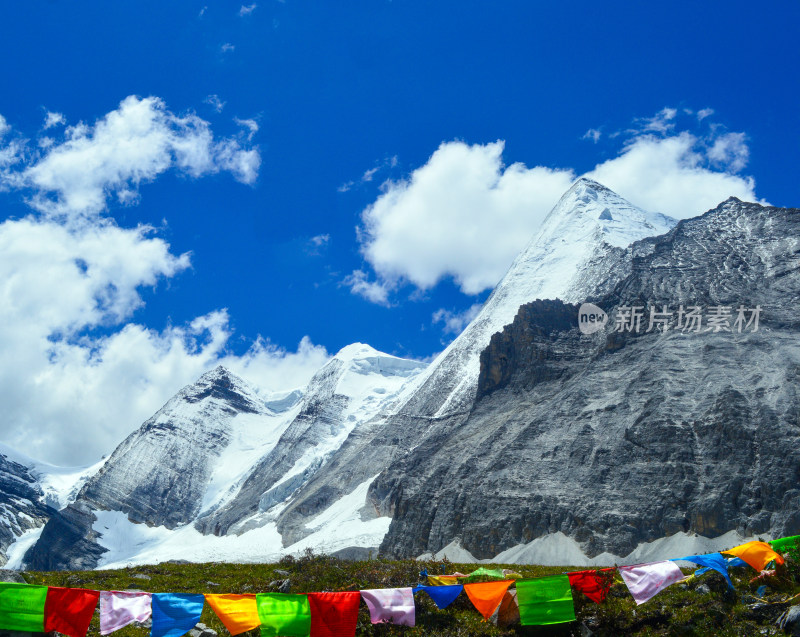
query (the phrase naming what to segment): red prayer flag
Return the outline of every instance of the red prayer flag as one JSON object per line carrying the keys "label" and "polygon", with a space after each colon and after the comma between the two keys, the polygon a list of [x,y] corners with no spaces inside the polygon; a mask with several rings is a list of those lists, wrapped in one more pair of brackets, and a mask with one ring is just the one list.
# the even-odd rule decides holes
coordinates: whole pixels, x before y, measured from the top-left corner
{"label": "red prayer flag", "polygon": [[337,592],[309,593],[308,597],[311,613],[311,628],[310,633],[311,637],[353,637],[356,631],[359,607],[361,596],[359,591],[353,592]]}
{"label": "red prayer flag", "polygon": [[44,632],[55,631],[73,637],[85,637],[99,599],[100,591],[55,587],[49,587],[45,603]]}
{"label": "red prayer flag", "polygon": [[590,599],[596,603],[601,603],[605,598],[613,582],[613,569],[597,569],[568,573],[569,581],[570,585],[575,589],[583,593]]}

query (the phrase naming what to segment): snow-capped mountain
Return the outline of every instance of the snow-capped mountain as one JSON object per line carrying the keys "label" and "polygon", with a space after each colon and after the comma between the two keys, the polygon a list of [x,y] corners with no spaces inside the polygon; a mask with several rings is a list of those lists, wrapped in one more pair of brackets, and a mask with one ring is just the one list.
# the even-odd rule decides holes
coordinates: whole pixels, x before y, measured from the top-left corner
{"label": "snow-capped mountain", "polygon": [[[401,557],[452,550],[461,556],[544,561],[544,551],[573,563],[601,563],[625,557],[659,559],[658,546],[694,546],[711,550],[737,536],[799,533],[796,466],[798,398],[795,391],[797,369],[799,212],[730,200],[700,217],[680,222],[636,208],[600,184],[583,178],[570,187],[487,301],[477,318],[430,366],[389,356],[360,343],[345,348],[320,369],[305,389],[269,396],[220,367],[181,391],[94,471],[68,506],[50,514],[35,546],[24,555],[27,566],[40,569],[101,567],[175,559],[247,561],[268,560],[309,547],[329,552],[376,549]],[[612,334],[614,321],[590,337],[578,333],[576,304],[589,299],[608,310],[630,303],[764,306],[769,309],[760,333],[746,335],[659,333],[636,336]],[[66,481],[49,496],[60,503],[76,488]],[[19,541],[8,550],[20,562]],[[46,488],[33,485],[41,502]]]}
{"label": "snow-capped mountain", "polygon": [[170,528],[187,523],[215,502],[227,488],[239,480],[249,467],[273,448],[297,411],[299,401],[281,401],[279,411],[259,395],[259,391],[221,366],[203,375],[196,383],[182,389],[151,418],[119,445],[96,475],[90,478],[77,497],[99,509],[122,511],[133,521]]}
{"label": "snow-capped mountain", "polygon": [[236,495],[223,506],[202,516],[196,525],[199,530],[216,534],[240,533],[275,519],[282,503],[305,484],[342,444],[359,424],[367,422],[391,400],[403,384],[425,368],[424,364],[383,354],[366,345],[354,344],[343,349],[313,377],[306,391],[300,410],[273,449],[257,463]]}
{"label": "snow-capped mountain", "polygon": [[[564,195],[548,216],[541,230],[517,258],[475,319],[429,367],[401,389],[398,398],[346,440],[327,465],[319,470],[279,513],[278,528],[288,543],[305,538],[309,517],[320,513],[377,473],[386,469],[430,436],[456,435],[459,424],[468,414],[475,399],[480,368],[480,353],[489,343],[491,336],[513,320],[521,304],[543,297],[584,298],[594,292],[604,293],[629,272],[633,253],[626,247],[631,241],[667,231],[676,221],[659,214],[642,211],[597,182],[580,178]],[[387,492],[372,486],[361,516],[391,517],[395,513]]]}
{"label": "snow-capped mountain", "polygon": [[[241,552],[269,538],[259,557],[280,555],[283,547],[269,510],[280,505],[318,469],[361,422],[372,417],[406,380],[424,368],[423,364],[383,354],[366,345],[356,344],[344,348],[314,376],[307,387],[284,396],[265,395],[221,366],[180,391],[117,448],[79,492],[74,502],[51,518],[35,547],[24,558],[30,568],[91,567],[125,559],[131,561],[146,553],[152,560],[169,559],[179,545],[197,559],[242,559]],[[206,531],[212,525],[236,523],[236,532],[255,531],[239,542],[218,542],[194,528]],[[369,540],[376,546],[382,536]]]}
{"label": "snow-capped mountain", "polygon": [[[548,299],[523,305],[512,323],[495,335],[482,354],[478,398],[467,418],[459,422],[456,435],[438,428],[381,474],[370,490],[394,516],[381,551],[394,556],[435,553],[450,545],[479,558],[577,564],[666,559],[657,546],[714,551],[746,538],[800,534],[800,444],[798,376],[800,368],[800,210],[769,207],[731,199],[703,215],[680,222],[670,233],[635,243],[629,274],[608,293],[594,298],[611,318],[603,330],[588,336],[578,330],[578,306]],[[616,331],[616,319],[624,306],[654,309],[672,318],[668,331],[650,330],[647,317],[639,331]],[[689,327],[678,325],[679,308],[698,307],[703,323]],[[748,323],[758,308],[759,321]]]}
{"label": "snow-capped mountain", "polygon": [[407,388],[398,405],[398,412],[423,416],[440,417],[468,410],[474,400],[478,377],[480,352],[487,346],[492,335],[511,322],[522,304],[538,299],[560,299],[570,302],[580,302],[590,295],[608,292],[621,277],[631,256],[625,249],[636,240],[665,233],[676,224],[675,220],[662,214],[647,212],[635,206],[601,184],[582,177],[566,192],[548,215],[539,231],[515,260],[475,318],[453,342],[435,359],[414,385]]}

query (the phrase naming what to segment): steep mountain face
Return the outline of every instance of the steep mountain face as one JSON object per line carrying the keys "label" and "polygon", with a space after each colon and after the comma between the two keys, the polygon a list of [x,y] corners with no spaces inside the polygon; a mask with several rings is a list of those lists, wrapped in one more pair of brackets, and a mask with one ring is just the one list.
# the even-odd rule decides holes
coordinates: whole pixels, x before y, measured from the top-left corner
{"label": "steep mountain face", "polygon": [[78,494],[78,499],[97,509],[116,510],[126,513],[131,521],[172,528],[193,520],[215,495],[215,483],[226,486],[232,477],[226,450],[242,453],[235,460],[241,468],[247,457],[260,456],[274,446],[286,424],[280,413],[274,412],[256,390],[224,368],[219,367],[203,375],[196,383],[183,389],[116,449],[105,464]]}
{"label": "steep mountain face", "polygon": [[220,499],[241,480],[249,466],[273,447],[296,411],[299,393],[271,402],[260,396],[257,390],[221,366],[201,376],[197,382],[184,388],[120,445],[82,488],[73,502],[47,523],[39,542],[24,556],[28,568],[85,568],[94,566],[107,547],[98,544],[101,535],[93,527],[97,519],[95,511],[120,511],[132,522],[172,529],[194,520],[197,515]]}
{"label": "steep mountain face", "polygon": [[358,425],[367,421],[382,409],[406,381],[426,368],[423,363],[385,355],[366,345],[354,344],[343,349],[312,378],[298,414],[285,431],[274,448],[257,463],[237,494],[222,507],[201,518],[196,525],[201,532],[222,535],[232,532],[240,533],[277,518],[282,504],[306,484],[337,450]]}
{"label": "steep mountain face", "polygon": [[[587,179],[579,179],[565,194],[547,217],[539,233],[519,256],[487,301],[479,314],[457,339],[421,374],[403,388],[394,404],[353,433],[325,467],[299,491],[279,516],[278,527],[287,543],[298,541],[307,535],[306,521],[406,454],[429,436],[439,437],[454,431],[468,414],[475,399],[478,383],[480,353],[489,343],[491,335],[512,321],[520,305],[541,298],[583,299],[595,290],[606,292],[630,271],[632,252],[626,247],[634,240],[665,232],[676,223],[670,218],[640,210],[602,185]],[[394,511],[386,498],[388,493],[373,485],[363,516],[392,516]]]}
{"label": "steep mountain face", "polygon": [[[375,480],[370,493],[394,517],[381,549],[388,555],[407,557],[440,550],[455,539],[476,557],[487,559],[554,536],[576,544],[587,557],[625,556],[643,543],[683,532],[715,537],[735,530],[741,535],[790,535],[800,532],[800,320],[800,211],[744,203],[732,198],[700,217],[683,221],[668,234],[633,244],[630,272],[611,292],[597,294],[594,302],[610,315],[605,329],[587,336],[578,330],[578,306],[556,301],[538,301],[521,307],[513,323],[493,337],[483,353],[476,402],[469,416],[454,427],[437,429]],[[700,331],[677,328],[679,306],[700,306],[705,318]],[[645,317],[640,331],[615,331],[626,324],[626,307],[641,306]],[[661,312],[672,312],[670,330],[647,332],[650,310]],[[730,308],[725,332],[714,327],[715,305]],[[756,307],[761,306],[758,329],[751,320]],[[738,307],[743,306],[745,322],[737,325]]]}
{"label": "steep mountain face", "polygon": [[0,565],[5,565],[7,561],[7,549],[24,533],[43,525],[55,511],[44,502],[44,492],[38,480],[29,467],[14,460],[14,454],[4,448],[5,453],[0,453]]}
{"label": "steep mountain face", "polygon": [[538,299],[559,299],[571,302],[582,301],[587,295],[608,292],[622,277],[630,262],[631,254],[625,249],[636,240],[665,233],[677,223],[670,217],[641,210],[601,184],[581,177],[562,197],[547,217],[538,233],[518,256],[476,317],[465,329],[432,363],[413,389],[406,392],[407,399],[397,411],[418,416],[441,417],[469,410],[474,400],[478,377],[480,352],[487,346],[492,335],[511,322],[522,304]]}
{"label": "steep mountain face", "polygon": [[[579,557],[610,559],[667,536],[696,533],[711,537],[728,533],[781,535],[800,532],[799,422],[800,330],[800,219],[798,211],[764,207],[732,199],[700,217],[681,222],[640,211],[597,183],[580,179],[564,196],[469,327],[430,367],[389,356],[357,343],[342,350],[318,372],[304,390],[269,398],[221,367],[180,392],[98,467],[48,482],[39,479],[39,499],[60,504],[24,560],[30,568],[78,568],[182,558],[200,561],[271,559],[309,546],[330,551],[379,546],[385,554],[406,557],[439,550],[455,541],[478,558],[528,555],[539,542],[570,542]],[[729,306],[728,331],[676,329],[645,331],[651,313],[666,311],[685,322],[689,306],[699,306],[713,328],[713,306]],[[605,328],[586,336],[578,328],[578,303],[591,300],[610,314]],[[614,331],[626,305],[642,307],[642,331]],[[735,323],[740,304],[747,321],[760,306],[759,326]]]}
{"label": "steep mountain face", "polygon": [[[264,555],[279,556],[283,547],[274,522],[282,506],[321,467],[361,422],[374,416],[405,382],[424,368],[424,364],[385,355],[365,345],[355,344],[343,349],[317,373],[303,392],[297,391],[283,397],[265,398],[254,388],[222,367],[203,375],[195,384],[185,387],[116,449],[67,507],[53,515],[35,546],[24,555],[27,567],[37,569],[88,568],[107,563],[140,559],[170,559],[176,550],[186,550],[191,543],[191,557],[208,560],[240,559],[248,544],[269,544],[258,548]],[[247,534],[242,542],[217,542],[214,535]],[[375,548],[380,539],[370,541]]]}

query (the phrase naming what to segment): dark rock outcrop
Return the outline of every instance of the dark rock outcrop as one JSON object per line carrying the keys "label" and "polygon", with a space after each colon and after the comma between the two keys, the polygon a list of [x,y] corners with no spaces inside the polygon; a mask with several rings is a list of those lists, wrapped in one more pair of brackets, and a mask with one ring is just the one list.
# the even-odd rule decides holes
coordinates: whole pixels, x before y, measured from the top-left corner
{"label": "dark rock outcrop", "polygon": [[31,473],[29,468],[12,460],[4,455],[0,454],[0,520],[0,565],[7,562],[6,550],[23,532],[43,525],[55,511],[55,510],[43,502],[43,492],[37,480]]}
{"label": "dark rock outcrop", "polygon": [[32,570],[47,571],[63,569],[66,563],[74,570],[94,569],[99,558],[107,550],[95,543],[98,535],[91,527],[96,518],[90,508],[83,504],[72,504],[53,515],[45,526],[38,542],[26,554],[24,560],[27,568]]}

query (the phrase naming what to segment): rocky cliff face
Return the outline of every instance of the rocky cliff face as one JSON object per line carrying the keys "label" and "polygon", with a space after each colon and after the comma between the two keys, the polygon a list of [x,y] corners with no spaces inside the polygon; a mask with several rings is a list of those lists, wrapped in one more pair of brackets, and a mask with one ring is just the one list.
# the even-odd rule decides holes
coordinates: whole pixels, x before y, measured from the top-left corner
{"label": "rocky cliff face", "polygon": [[[604,330],[588,336],[578,331],[578,306],[550,300],[523,305],[513,323],[494,337],[482,355],[478,399],[468,417],[456,427],[435,433],[378,477],[371,491],[395,517],[381,549],[388,555],[409,556],[439,550],[456,538],[477,557],[490,558],[507,549],[560,531],[577,542],[589,558],[605,552],[625,556],[640,544],[685,530],[712,537],[726,533],[788,535],[800,532],[800,352],[798,302],[800,295],[800,211],[759,206],[732,199],[700,217],[684,221],[668,234],[634,244],[631,271],[611,292],[593,299],[612,317]],[[620,307],[635,306],[663,311],[666,304],[673,312],[670,330],[647,332],[647,318],[640,333],[614,331]],[[699,332],[675,329],[679,306],[702,306],[706,319]],[[707,330],[713,305],[732,308],[726,331]],[[738,307],[761,308],[759,327],[735,324]]]}
{"label": "rocky cliff face", "polygon": [[7,455],[0,454],[0,566],[7,563],[6,549],[20,536],[26,531],[42,526],[56,510],[44,503],[44,493],[37,479],[31,472],[30,468],[14,460]]}
{"label": "rocky cliff face", "polygon": [[[339,449],[350,435],[384,408],[405,382],[421,372],[425,364],[383,354],[366,345],[354,344],[343,349],[312,378],[296,416],[273,449],[256,464],[236,495],[223,506],[201,517],[195,526],[203,532],[218,535],[243,532],[279,518],[283,504],[302,489]],[[286,538],[287,545],[305,535],[300,532],[291,538]]]}
{"label": "rocky cliff face", "polygon": [[431,364],[415,385],[409,388],[397,408],[398,413],[424,417],[445,417],[469,410],[475,398],[479,369],[479,357],[492,335],[511,322],[522,304],[538,299],[559,299],[575,302],[589,295],[608,292],[625,274],[631,259],[631,252],[625,249],[636,240],[665,233],[677,223],[672,218],[640,209],[601,184],[581,177],[562,197],[546,218],[537,234],[519,255],[492,293],[477,316],[465,329]]}
{"label": "rocky cliff face", "polygon": [[[800,212],[730,201],[657,237],[641,238],[672,226],[669,220],[637,210],[600,185],[582,179],[566,194],[527,251],[517,260],[474,323],[429,369],[356,344],[337,354],[303,390],[272,401],[224,369],[215,370],[180,392],[115,451],[67,508],[52,516],[26,560],[31,568],[81,568],[135,558],[140,548],[149,560],[169,559],[188,542],[193,545],[192,559],[242,559],[255,541],[270,555],[336,534],[336,548],[375,546],[381,536],[383,553],[406,557],[439,550],[457,538],[475,557],[493,557],[502,551],[562,532],[588,556],[625,555],[642,543],[682,531],[714,536],[729,532],[782,535],[800,532],[800,484],[798,446],[800,431],[800,340]],[[578,330],[578,302],[590,300],[609,313],[609,323],[589,336]],[[615,330],[630,306],[641,308],[640,331]],[[670,311],[669,329],[647,331],[649,316]],[[705,315],[701,330],[688,329],[688,311],[697,305]],[[727,331],[719,329],[721,307],[729,308]],[[118,547],[134,535],[140,544],[121,552]],[[752,309],[761,308],[757,330]],[[736,325],[740,305],[746,322]]]}
{"label": "rocky cliff face", "polygon": [[[400,460],[429,438],[436,440],[453,433],[470,412],[477,393],[481,351],[489,344],[491,336],[512,321],[520,305],[541,298],[583,299],[592,291],[607,292],[629,272],[633,255],[628,246],[634,240],[666,232],[676,221],[662,215],[643,211],[602,185],[587,179],[579,179],[564,195],[548,216],[539,232],[517,258],[475,319],[427,369],[404,387],[395,402],[351,435],[323,469],[299,491],[281,514],[278,524],[286,542],[303,538],[305,522],[381,470]],[[363,512],[364,517],[394,515],[393,505],[384,486],[373,486]]]}
{"label": "rocky cliff face", "polygon": [[274,445],[292,417],[299,395],[292,395],[273,403],[260,396],[257,390],[221,366],[201,376],[197,382],[184,388],[138,429],[122,442],[95,474],[87,480],[72,503],[47,523],[37,544],[25,554],[25,563],[30,569],[92,568],[105,550],[99,543],[101,535],[93,529],[96,511],[121,511],[133,522],[172,529],[190,522],[237,484],[250,465]]}
{"label": "rocky cliff face", "polygon": [[[215,536],[254,532],[259,541],[269,540],[266,554],[278,557],[283,546],[274,528],[281,511],[361,424],[380,411],[404,383],[426,367],[421,363],[383,354],[364,344],[354,344],[343,349],[314,376],[307,387],[283,397],[267,399],[254,388],[222,367],[203,375],[197,382],[182,389],[163,408],[126,439],[84,485],[73,502],[49,519],[37,544],[24,555],[27,567],[36,569],[91,568],[108,559],[136,558],[136,551],[118,544],[135,541],[153,559],[169,559],[175,543],[195,542],[195,554],[211,560],[242,556],[242,542],[218,543]],[[359,528],[353,528],[354,546],[359,546]],[[158,530],[150,532],[135,528],[139,525]],[[298,537],[314,532],[303,528]]]}
{"label": "rocky cliff face", "polygon": [[84,501],[94,508],[123,511],[132,521],[171,528],[192,521],[201,510],[209,483],[222,453],[236,435],[238,422],[250,416],[261,416],[265,428],[275,424],[280,429],[280,421],[253,389],[225,369],[220,367],[200,377],[198,382],[183,389],[117,448],[106,463],[78,494],[78,501]]}

